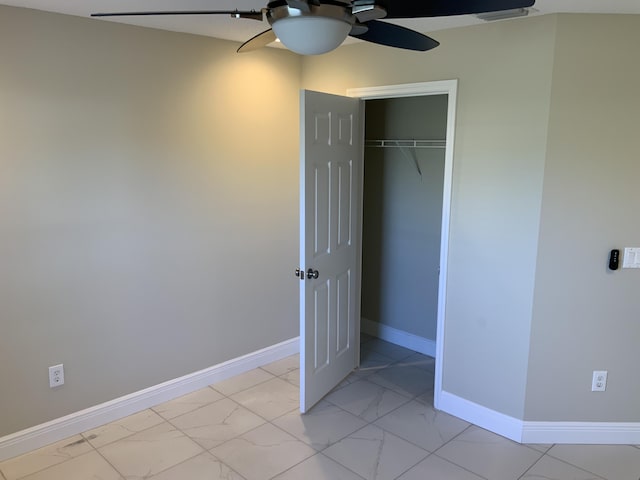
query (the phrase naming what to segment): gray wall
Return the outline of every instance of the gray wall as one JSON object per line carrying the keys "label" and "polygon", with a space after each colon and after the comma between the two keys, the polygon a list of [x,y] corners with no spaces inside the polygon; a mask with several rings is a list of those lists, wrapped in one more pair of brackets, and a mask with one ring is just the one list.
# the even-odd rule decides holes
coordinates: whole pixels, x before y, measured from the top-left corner
{"label": "gray wall", "polygon": [[[298,246],[298,138],[298,100],[300,61],[287,51],[268,49],[253,55],[235,55],[235,43],[14,8],[0,7],[0,362],[0,436],[142,389],[297,336],[297,284],[290,270],[296,265]],[[66,368],[66,385],[53,391],[48,387],[47,366],[62,362]]]}
{"label": "gray wall", "polygon": [[348,88],[450,79],[459,79],[454,158],[447,293],[447,327],[444,348],[443,389],[463,398],[515,417],[523,418],[541,201],[551,86],[556,17],[546,16],[436,32],[432,35],[442,43],[439,48],[424,54],[365,44],[346,46],[330,54],[303,60],[303,85],[308,88],[344,94]]}
{"label": "gray wall", "polygon": [[[364,208],[363,221],[362,316],[368,319],[422,337],[436,341],[438,282],[444,165],[444,149],[405,149],[405,154],[397,148],[366,148],[365,153]],[[366,102],[366,139],[444,139],[446,135],[447,96],[438,95],[384,100],[371,100]],[[413,162],[412,157],[418,160],[422,177]]]}
{"label": "gray wall", "polygon": [[[578,16],[560,15],[558,21],[548,145],[531,339],[531,348],[525,419],[551,421],[601,421],[640,422],[640,378],[638,374],[640,327],[640,270],[607,271],[609,249],[640,246],[640,223],[638,213],[640,202],[640,138],[637,131],[640,126],[640,63],[637,58],[640,41],[640,16]],[[606,393],[591,393],[592,370],[609,370],[608,387]]]}

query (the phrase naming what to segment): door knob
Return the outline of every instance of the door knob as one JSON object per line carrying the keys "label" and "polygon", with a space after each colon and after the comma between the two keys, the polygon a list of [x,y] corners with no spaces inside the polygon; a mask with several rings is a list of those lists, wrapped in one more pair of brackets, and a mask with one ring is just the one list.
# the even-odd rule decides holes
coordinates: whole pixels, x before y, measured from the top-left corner
{"label": "door knob", "polygon": [[311,268],[309,268],[307,272],[307,278],[310,279],[317,279],[319,278],[319,274],[318,270],[314,270]]}
{"label": "door knob", "polygon": [[305,272],[299,268],[296,268],[295,272],[295,276],[299,278],[300,280],[304,280],[305,276]]}

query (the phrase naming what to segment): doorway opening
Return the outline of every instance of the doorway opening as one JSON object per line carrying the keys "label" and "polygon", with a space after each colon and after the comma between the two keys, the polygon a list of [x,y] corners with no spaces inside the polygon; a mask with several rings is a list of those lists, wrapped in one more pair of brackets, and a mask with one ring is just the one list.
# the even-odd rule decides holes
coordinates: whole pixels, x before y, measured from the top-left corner
{"label": "doorway opening", "polygon": [[364,335],[361,341],[360,371],[373,373],[373,379],[412,397],[420,396],[430,403],[433,398],[433,383],[435,371],[439,276],[448,97],[442,95],[365,100],[365,135],[362,232],[361,331]]}
{"label": "doorway opening", "polygon": [[[389,385],[412,396],[433,396],[433,403],[437,409],[442,386],[444,329],[451,186],[457,81],[447,81],[349,90],[348,95],[364,100],[365,138],[362,220],[361,310],[360,329],[365,340],[361,347],[361,371],[380,369],[384,378],[375,378],[376,382]],[[426,382],[433,383],[433,389],[427,389]],[[391,368],[384,364],[393,361]]]}

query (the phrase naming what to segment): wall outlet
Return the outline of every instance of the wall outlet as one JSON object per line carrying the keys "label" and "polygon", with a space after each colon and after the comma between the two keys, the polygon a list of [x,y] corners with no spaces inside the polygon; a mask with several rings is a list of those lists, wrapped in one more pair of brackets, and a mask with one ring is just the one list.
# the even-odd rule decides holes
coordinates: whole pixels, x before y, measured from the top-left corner
{"label": "wall outlet", "polygon": [[49,382],[50,388],[58,387],[64,384],[64,367],[62,363],[58,365],[52,366],[49,367]]}
{"label": "wall outlet", "polygon": [[606,391],[607,375],[608,371],[594,371],[592,379],[592,386],[591,390],[595,392]]}

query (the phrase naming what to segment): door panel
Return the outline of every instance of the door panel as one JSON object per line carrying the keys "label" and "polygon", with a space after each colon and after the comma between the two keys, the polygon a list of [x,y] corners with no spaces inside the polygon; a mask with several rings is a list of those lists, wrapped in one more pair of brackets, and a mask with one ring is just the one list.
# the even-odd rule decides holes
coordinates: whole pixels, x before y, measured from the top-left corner
{"label": "door panel", "polygon": [[356,294],[355,281],[358,262],[356,244],[357,200],[360,194],[358,181],[362,155],[360,135],[359,114],[359,100],[303,90],[301,94],[301,209],[300,260],[303,271],[318,270],[318,278],[307,278],[300,282],[301,374],[301,411],[306,412],[357,366],[356,311]]}

